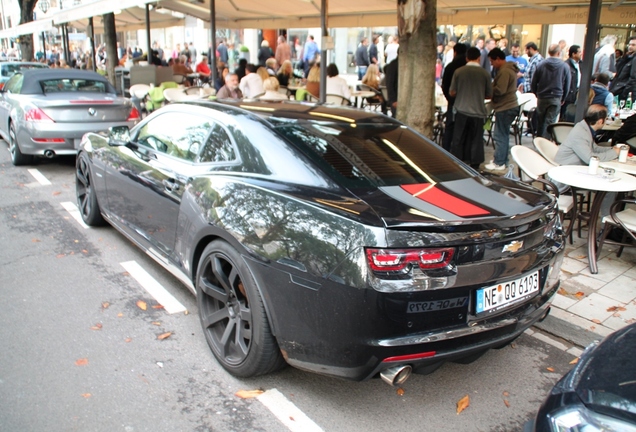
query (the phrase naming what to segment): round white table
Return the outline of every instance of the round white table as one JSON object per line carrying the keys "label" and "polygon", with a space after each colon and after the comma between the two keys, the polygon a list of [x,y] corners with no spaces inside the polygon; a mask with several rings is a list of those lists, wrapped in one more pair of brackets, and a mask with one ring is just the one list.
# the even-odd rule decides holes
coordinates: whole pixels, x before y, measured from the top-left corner
{"label": "round white table", "polygon": [[631,157],[633,158],[628,158],[627,162],[623,163],[617,161],[617,160],[605,162],[600,162],[600,167],[605,167],[614,168],[617,172],[621,172],[633,175],[636,175],[636,157]]}
{"label": "round white table", "polygon": [[[588,167],[583,165],[565,165],[551,168],[548,173],[548,176],[555,181],[568,185],[574,188],[584,189],[596,192],[590,211],[590,218],[588,224],[588,260],[591,274],[598,274],[597,261],[597,252],[596,233],[601,204],[607,192],[627,192],[636,191],[636,177],[617,170],[613,179],[605,179],[598,175],[592,175],[588,174]],[[603,170],[599,169],[599,173]]]}

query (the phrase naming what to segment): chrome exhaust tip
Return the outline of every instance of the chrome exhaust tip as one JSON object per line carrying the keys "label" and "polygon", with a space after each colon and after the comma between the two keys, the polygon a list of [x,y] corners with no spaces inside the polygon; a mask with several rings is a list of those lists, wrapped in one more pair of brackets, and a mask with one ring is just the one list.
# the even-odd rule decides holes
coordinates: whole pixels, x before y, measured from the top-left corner
{"label": "chrome exhaust tip", "polygon": [[55,153],[54,151],[49,149],[44,151],[44,156],[49,159],[55,157]]}
{"label": "chrome exhaust tip", "polygon": [[403,384],[410,376],[413,368],[409,365],[402,365],[387,369],[381,372],[380,375],[383,381],[392,386],[399,385]]}

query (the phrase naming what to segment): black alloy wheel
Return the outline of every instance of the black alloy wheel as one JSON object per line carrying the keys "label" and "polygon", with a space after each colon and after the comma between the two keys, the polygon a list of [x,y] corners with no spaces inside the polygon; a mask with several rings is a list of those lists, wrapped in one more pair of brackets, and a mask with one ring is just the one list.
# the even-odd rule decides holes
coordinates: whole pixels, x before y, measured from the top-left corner
{"label": "black alloy wheel", "polygon": [[33,156],[29,155],[24,155],[21,151],[17,142],[17,137],[15,127],[11,122],[9,133],[9,149],[12,158],[12,162],[14,166],[19,166],[31,164],[33,163]]}
{"label": "black alloy wheel", "polygon": [[89,163],[87,156],[82,154],[77,158],[76,167],[76,194],[78,207],[83,220],[88,226],[103,226],[105,222],[100,210],[92,180]]}
{"label": "black alloy wheel", "polygon": [[260,375],[277,370],[285,364],[275,339],[271,332],[261,297],[249,270],[237,251],[224,241],[216,240],[208,245],[202,255],[197,274],[196,285],[200,319],[206,339],[215,357],[228,372],[239,377],[248,377]]}

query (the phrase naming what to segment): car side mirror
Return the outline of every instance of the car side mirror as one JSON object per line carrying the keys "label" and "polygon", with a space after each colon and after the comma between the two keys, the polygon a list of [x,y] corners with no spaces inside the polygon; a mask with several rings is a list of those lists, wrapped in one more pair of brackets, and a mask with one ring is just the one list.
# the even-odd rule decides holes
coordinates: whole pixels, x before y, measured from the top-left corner
{"label": "car side mirror", "polygon": [[130,131],[128,126],[115,126],[109,128],[109,145],[114,146],[124,146],[130,143]]}

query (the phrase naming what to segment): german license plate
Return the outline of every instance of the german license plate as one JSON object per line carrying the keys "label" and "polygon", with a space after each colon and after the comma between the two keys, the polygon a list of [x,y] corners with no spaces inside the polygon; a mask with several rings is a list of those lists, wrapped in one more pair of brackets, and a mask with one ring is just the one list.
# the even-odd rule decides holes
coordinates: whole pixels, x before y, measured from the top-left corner
{"label": "german license plate", "polygon": [[447,299],[430,301],[420,302],[409,302],[407,306],[407,313],[417,313],[435,311],[447,309],[463,307],[468,303],[468,297],[461,297],[459,298]]}
{"label": "german license plate", "polygon": [[539,290],[539,282],[538,271],[534,272],[517,279],[477,290],[476,295],[476,314],[501,310],[511,305],[525,300],[536,294]]}

